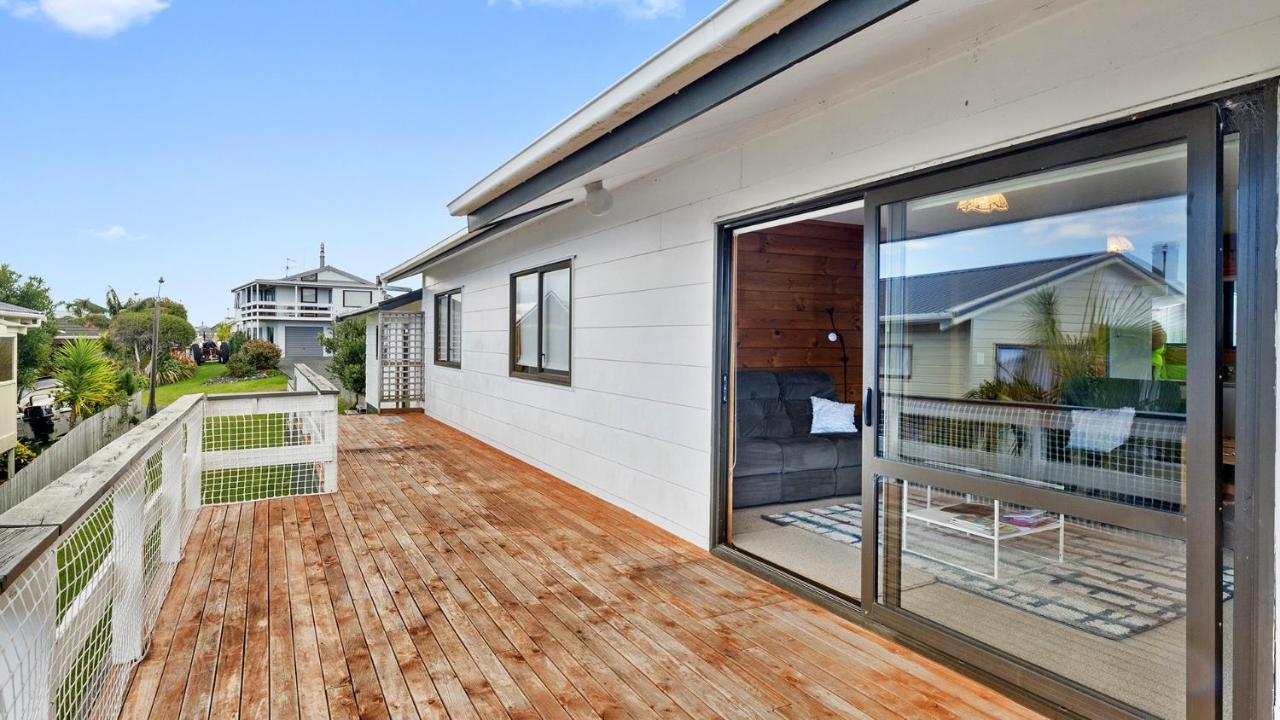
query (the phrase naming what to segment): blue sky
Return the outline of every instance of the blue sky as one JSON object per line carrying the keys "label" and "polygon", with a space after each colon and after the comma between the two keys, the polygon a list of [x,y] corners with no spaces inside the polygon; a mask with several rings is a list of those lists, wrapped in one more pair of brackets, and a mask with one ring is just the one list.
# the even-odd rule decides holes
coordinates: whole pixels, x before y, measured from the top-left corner
{"label": "blue sky", "polygon": [[153,293],[157,276],[166,277],[166,294],[186,302],[195,321],[218,321],[226,311],[232,287],[251,278],[282,275],[288,257],[296,270],[316,264],[319,242],[326,242],[330,263],[369,277],[462,226],[444,210],[446,202],[715,8],[715,0],[438,0],[208,2],[149,0],[0,0],[0,243],[0,259],[22,273],[43,275],[60,301],[85,296],[100,302],[109,284],[123,296]]}

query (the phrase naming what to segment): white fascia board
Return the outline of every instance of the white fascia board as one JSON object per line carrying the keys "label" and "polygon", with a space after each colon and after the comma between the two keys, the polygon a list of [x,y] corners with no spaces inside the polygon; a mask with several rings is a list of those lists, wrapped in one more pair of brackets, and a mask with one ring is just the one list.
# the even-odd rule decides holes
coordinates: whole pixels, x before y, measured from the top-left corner
{"label": "white fascia board", "polygon": [[409,276],[415,274],[414,268],[433,257],[448,250],[469,238],[474,232],[466,228],[462,228],[440,241],[425,250],[381,273],[380,276],[385,283],[393,282]]}
{"label": "white fascia board", "polygon": [[464,216],[607,133],[735,57],[825,2],[821,0],[729,0],[680,37],[570,115],[447,205],[453,216]]}

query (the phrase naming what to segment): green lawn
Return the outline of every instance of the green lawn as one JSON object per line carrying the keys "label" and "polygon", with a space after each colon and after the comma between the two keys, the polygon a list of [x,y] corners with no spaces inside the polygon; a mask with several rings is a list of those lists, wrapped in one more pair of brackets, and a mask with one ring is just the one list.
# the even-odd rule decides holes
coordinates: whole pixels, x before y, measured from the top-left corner
{"label": "green lawn", "polygon": [[[283,373],[265,378],[207,385],[203,384],[207,381],[225,375],[226,366],[218,363],[207,363],[198,367],[194,376],[187,380],[167,385],[161,385],[156,388],[156,402],[158,407],[166,406],[185,394],[202,393],[211,394],[283,391],[287,389],[288,379]],[[144,404],[147,398],[144,390]]]}

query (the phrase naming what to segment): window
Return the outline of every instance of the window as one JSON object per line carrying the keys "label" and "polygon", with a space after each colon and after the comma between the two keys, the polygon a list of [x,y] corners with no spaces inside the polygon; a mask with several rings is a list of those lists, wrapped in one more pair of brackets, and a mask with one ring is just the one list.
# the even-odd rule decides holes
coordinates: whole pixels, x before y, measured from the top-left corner
{"label": "window", "polygon": [[372,304],[372,291],[350,290],[343,290],[343,307],[363,307]]}
{"label": "window", "polygon": [[913,351],[911,345],[898,345],[890,344],[881,346],[881,377],[892,378],[910,379],[912,374]]}
{"label": "window", "polygon": [[260,300],[270,302],[275,300],[275,286],[270,287],[264,287],[260,289]]}
{"label": "window", "polygon": [[0,382],[9,382],[15,379],[16,369],[16,337],[4,337],[0,339]]}
{"label": "window", "polygon": [[308,281],[313,282],[318,280],[318,276],[315,272],[310,274],[304,275],[300,278],[303,281]]}
{"label": "window", "polygon": [[510,375],[566,384],[570,383],[571,329],[571,296],[570,261],[566,260],[512,275],[511,280],[510,353],[511,362]]}
{"label": "window", "polygon": [[300,300],[304,303],[317,303],[317,288],[311,287],[302,287],[300,290]]}
{"label": "window", "polygon": [[1047,355],[1042,348],[1018,345],[995,345],[995,379],[1001,383],[1013,383],[1015,379],[1022,378],[1031,382],[1042,389],[1050,390],[1052,383],[1052,374]]}
{"label": "window", "polygon": [[448,367],[461,368],[462,291],[460,288],[435,295],[435,364]]}

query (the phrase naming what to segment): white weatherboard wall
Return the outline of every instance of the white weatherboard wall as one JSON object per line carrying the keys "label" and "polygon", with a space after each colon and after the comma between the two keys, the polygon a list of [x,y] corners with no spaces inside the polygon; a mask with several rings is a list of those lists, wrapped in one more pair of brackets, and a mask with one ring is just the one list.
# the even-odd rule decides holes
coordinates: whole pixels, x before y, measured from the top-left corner
{"label": "white weatherboard wall", "polygon": [[[1007,36],[973,39],[969,52],[851,98],[832,98],[825,109],[777,132],[615,188],[615,207],[600,219],[575,206],[444,261],[423,275],[426,294],[463,286],[463,370],[429,366],[426,412],[703,546],[710,544],[711,423],[716,384],[712,376],[713,243],[717,220],[1105,120],[1274,75],[1280,70],[1280,4],[1234,0],[1216,3],[1100,0],[1079,5]],[[573,260],[573,387],[567,388],[507,377],[509,273],[568,257]]]}

